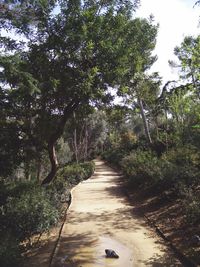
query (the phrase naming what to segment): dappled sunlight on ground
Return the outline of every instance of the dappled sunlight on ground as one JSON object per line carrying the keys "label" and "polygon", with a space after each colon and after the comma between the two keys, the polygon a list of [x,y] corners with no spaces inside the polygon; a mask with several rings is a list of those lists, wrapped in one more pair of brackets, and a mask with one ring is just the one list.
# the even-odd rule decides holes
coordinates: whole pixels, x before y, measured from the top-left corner
{"label": "dappled sunlight on ground", "polygon": [[[53,262],[53,267],[80,267],[113,266],[117,267],[146,266],[181,266],[170,251],[163,245],[163,243],[147,225],[143,218],[139,217],[134,211],[134,207],[129,204],[128,200],[123,193],[121,180],[124,179],[116,172],[106,165],[101,161],[96,161],[96,170],[94,175],[90,179],[79,184],[72,192],[72,203],[68,212],[67,219],[63,229],[60,241]],[[119,254],[119,259],[107,259],[105,256],[105,249],[113,249]]]}

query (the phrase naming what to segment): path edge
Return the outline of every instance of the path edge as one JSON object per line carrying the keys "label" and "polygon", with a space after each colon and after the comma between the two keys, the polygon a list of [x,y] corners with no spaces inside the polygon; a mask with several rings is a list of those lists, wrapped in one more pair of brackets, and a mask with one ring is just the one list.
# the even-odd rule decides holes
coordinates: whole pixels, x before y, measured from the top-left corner
{"label": "path edge", "polygon": [[[145,219],[150,227],[153,228],[158,235],[159,236],[165,241],[167,246],[171,248],[171,249],[179,260],[183,265],[183,266],[188,267],[196,267],[200,266],[198,264],[194,262],[185,255],[170,241],[168,237],[165,236],[165,235],[159,227],[146,215],[141,211],[138,212],[145,218]],[[132,200],[128,192],[124,186],[123,190],[130,203],[131,203]],[[112,166],[111,168],[113,168]]]}

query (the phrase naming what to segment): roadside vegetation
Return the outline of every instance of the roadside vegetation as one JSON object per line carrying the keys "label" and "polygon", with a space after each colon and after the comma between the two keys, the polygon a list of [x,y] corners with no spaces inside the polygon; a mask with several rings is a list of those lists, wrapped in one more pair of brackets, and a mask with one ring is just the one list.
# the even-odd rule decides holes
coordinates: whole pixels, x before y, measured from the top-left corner
{"label": "roadside vegetation", "polygon": [[[152,197],[157,197],[158,201],[156,205],[155,210],[160,208],[160,203],[165,202],[166,208],[165,213],[176,205],[179,207],[171,217],[173,222],[170,226],[173,230],[174,238],[179,231],[179,242],[177,246],[184,247],[185,252],[199,264],[200,263],[199,252],[199,241],[194,239],[199,238],[200,230],[199,226],[200,220],[200,128],[200,100],[199,95],[200,39],[198,35],[198,38],[186,37],[183,41],[180,47],[176,47],[174,51],[177,58],[177,62],[169,62],[172,66],[180,69],[180,80],[182,84],[174,82],[168,82],[161,90],[158,95],[151,98],[147,95],[143,94],[143,102],[145,113],[145,118],[142,114],[141,108],[137,100],[133,102],[133,108],[115,107],[114,110],[107,110],[110,121],[110,129],[107,141],[107,146],[102,156],[106,160],[121,169],[124,175],[124,179],[127,184],[130,191],[148,195]],[[162,216],[154,216],[156,225]],[[165,216],[166,222],[163,224],[168,225],[169,214]],[[151,201],[147,197],[146,202]],[[117,127],[114,126],[117,120]]]}
{"label": "roadside vegetation", "polygon": [[72,188],[80,182],[90,177],[94,171],[94,162],[86,162],[84,163],[79,163],[66,165],[65,167],[59,169],[56,179],[49,185],[45,187],[41,187],[41,184],[34,180],[10,181],[1,180],[1,192],[0,204],[1,208],[0,217],[0,238],[1,242],[0,249],[0,266],[22,266],[22,259],[21,254],[34,245],[32,241],[32,236],[37,236],[38,241],[42,234],[50,231],[51,227],[56,226],[64,211],[70,203],[70,192]]}

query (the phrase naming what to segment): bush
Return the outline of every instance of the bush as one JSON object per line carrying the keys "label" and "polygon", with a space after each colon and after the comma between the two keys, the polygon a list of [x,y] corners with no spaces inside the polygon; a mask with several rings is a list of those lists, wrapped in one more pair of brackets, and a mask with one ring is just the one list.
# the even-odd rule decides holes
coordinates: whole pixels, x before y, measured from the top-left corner
{"label": "bush", "polygon": [[85,163],[68,165],[59,171],[57,177],[51,184],[44,187],[36,183],[27,181],[25,182],[8,182],[0,180],[0,242],[0,266],[8,267],[21,266],[20,263],[21,258],[20,243],[35,234],[41,234],[47,230],[58,221],[60,212],[62,207],[61,203],[63,195],[65,197],[70,196],[70,188],[82,180],[90,177],[94,170],[94,162],[87,162]]}
{"label": "bush", "polygon": [[95,166],[94,162],[90,161],[90,162],[79,163],[79,164],[75,163],[67,166],[59,170],[59,171],[56,177],[51,184],[46,187],[47,192],[50,197],[52,204],[59,210],[63,209],[61,203],[65,203],[70,201],[70,191],[73,186],[77,184],[81,181],[87,179],[93,174],[95,167]]}
{"label": "bush", "polygon": [[21,266],[21,250],[19,244],[19,240],[16,239],[13,235],[8,232],[0,232],[0,266],[5,267],[16,267]]}
{"label": "bush", "polygon": [[137,138],[135,134],[131,131],[124,131],[121,135],[121,140],[120,138],[119,142],[120,140],[119,147],[127,151],[129,151],[134,148],[135,148],[135,147],[137,143]]}
{"label": "bush", "polygon": [[93,174],[95,167],[93,162],[85,162],[83,163],[76,163],[69,165],[68,165],[60,170],[58,173],[57,177],[54,179],[58,179],[62,178],[69,183],[73,185],[75,185],[79,183],[79,182],[88,178]]}
{"label": "bush", "polygon": [[120,161],[126,156],[128,152],[125,150],[121,148],[116,148],[112,150],[108,150],[106,151],[102,154],[102,158],[110,163],[115,165],[118,166],[120,165]]}
{"label": "bush", "polygon": [[46,186],[46,191],[52,204],[59,212],[62,211],[62,203],[64,203],[69,202],[70,198],[70,196],[71,184],[67,181],[61,176],[57,176],[56,179],[54,179],[52,183]]}
{"label": "bush", "polygon": [[58,212],[55,207],[51,204],[50,198],[45,189],[38,184],[31,182],[0,182],[0,191],[5,193],[1,197],[0,220],[0,266],[8,267],[13,266],[20,266],[20,253],[21,255],[20,247],[21,249],[20,243],[25,240],[30,238],[32,235],[37,233],[40,234],[48,230],[51,226],[57,222],[58,218]]}
{"label": "bush", "polygon": [[169,187],[182,188],[180,184],[186,185],[189,186],[194,183],[198,182],[200,171],[199,165],[200,157],[199,152],[193,147],[188,147],[184,146],[186,147],[181,147],[176,149],[172,149],[169,151],[163,154],[161,158],[162,178],[162,183],[165,187]]}
{"label": "bush", "polygon": [[200,222],[200,192],[193,192],[195,191],[191,189],[187,189],[185,192],[185,198],[183,201],[183,206],[185,210],[186,220],[188,223],[193,224],[199,224]]}
{"label": "bush", "polygon": [[95,163],[92,161],[88,162],[80,163],[80,165],[84,170],[84,174],[83,179],[85,180],[92,176],[93,172],[94,174],[95,167]]}
{"label": "bush", "polygon": [[159,161],[157,157],[152,151],[148,150],[148,151],[137,150],[135,151],[130,153],[128,156],[124,157],[120,164],[121,164],[122,170],[125,175],[133,185],[152,185],[156,182],[157,182],[160,177],[160,172]]}
{"label": "bush", "polygon": [[[65,167],[60,170],[57,176],[60,177],[61,177],[66,181],[73,185],[75,185],[79,183],[79,182],[83,180],[84,172],[83,168],[78,164],[74,163],[74,164],[69,165]],[[58,177],[54,178],[57,179],[57,178]]]}
{"label": "bush", "polygon": [[[9,230],[21,241],[27,238],[29,238],[34,234],[38,233],[42,233],[47,230],[58,221],[58,212],[52,205],[48,196],[45,192],[43,188],[38,185],[34,185],[31,183],[26,183],[31,187],[28,187],[26,191],[22,190],[20,195],[16,194],[14,197],[12,191],[11,195],[7,198],[7,201],[3,208],[4,214],[2,214],[2,218],[6,223]],[[24,183],[20,184],[13,188],[14,192],[19,191],[20,193],[19,188],[25,188]]]}

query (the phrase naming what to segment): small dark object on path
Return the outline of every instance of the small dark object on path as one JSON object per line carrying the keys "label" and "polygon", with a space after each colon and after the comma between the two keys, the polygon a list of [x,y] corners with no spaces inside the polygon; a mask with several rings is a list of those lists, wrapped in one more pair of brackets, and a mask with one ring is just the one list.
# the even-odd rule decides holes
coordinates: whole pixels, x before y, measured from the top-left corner
{"label": "small dark object on path", "polygon": [[119,258],[119,257],[114,250],[108,249],[105,250],[106,256],[106,257],[111,258]]}
{"label": "small dark object on path", "polygon": [[193,245],[198,245],[199,247],[200,243],[200,237],[198,235],[194,235],[193,237],[192,235],[192,241]]}

